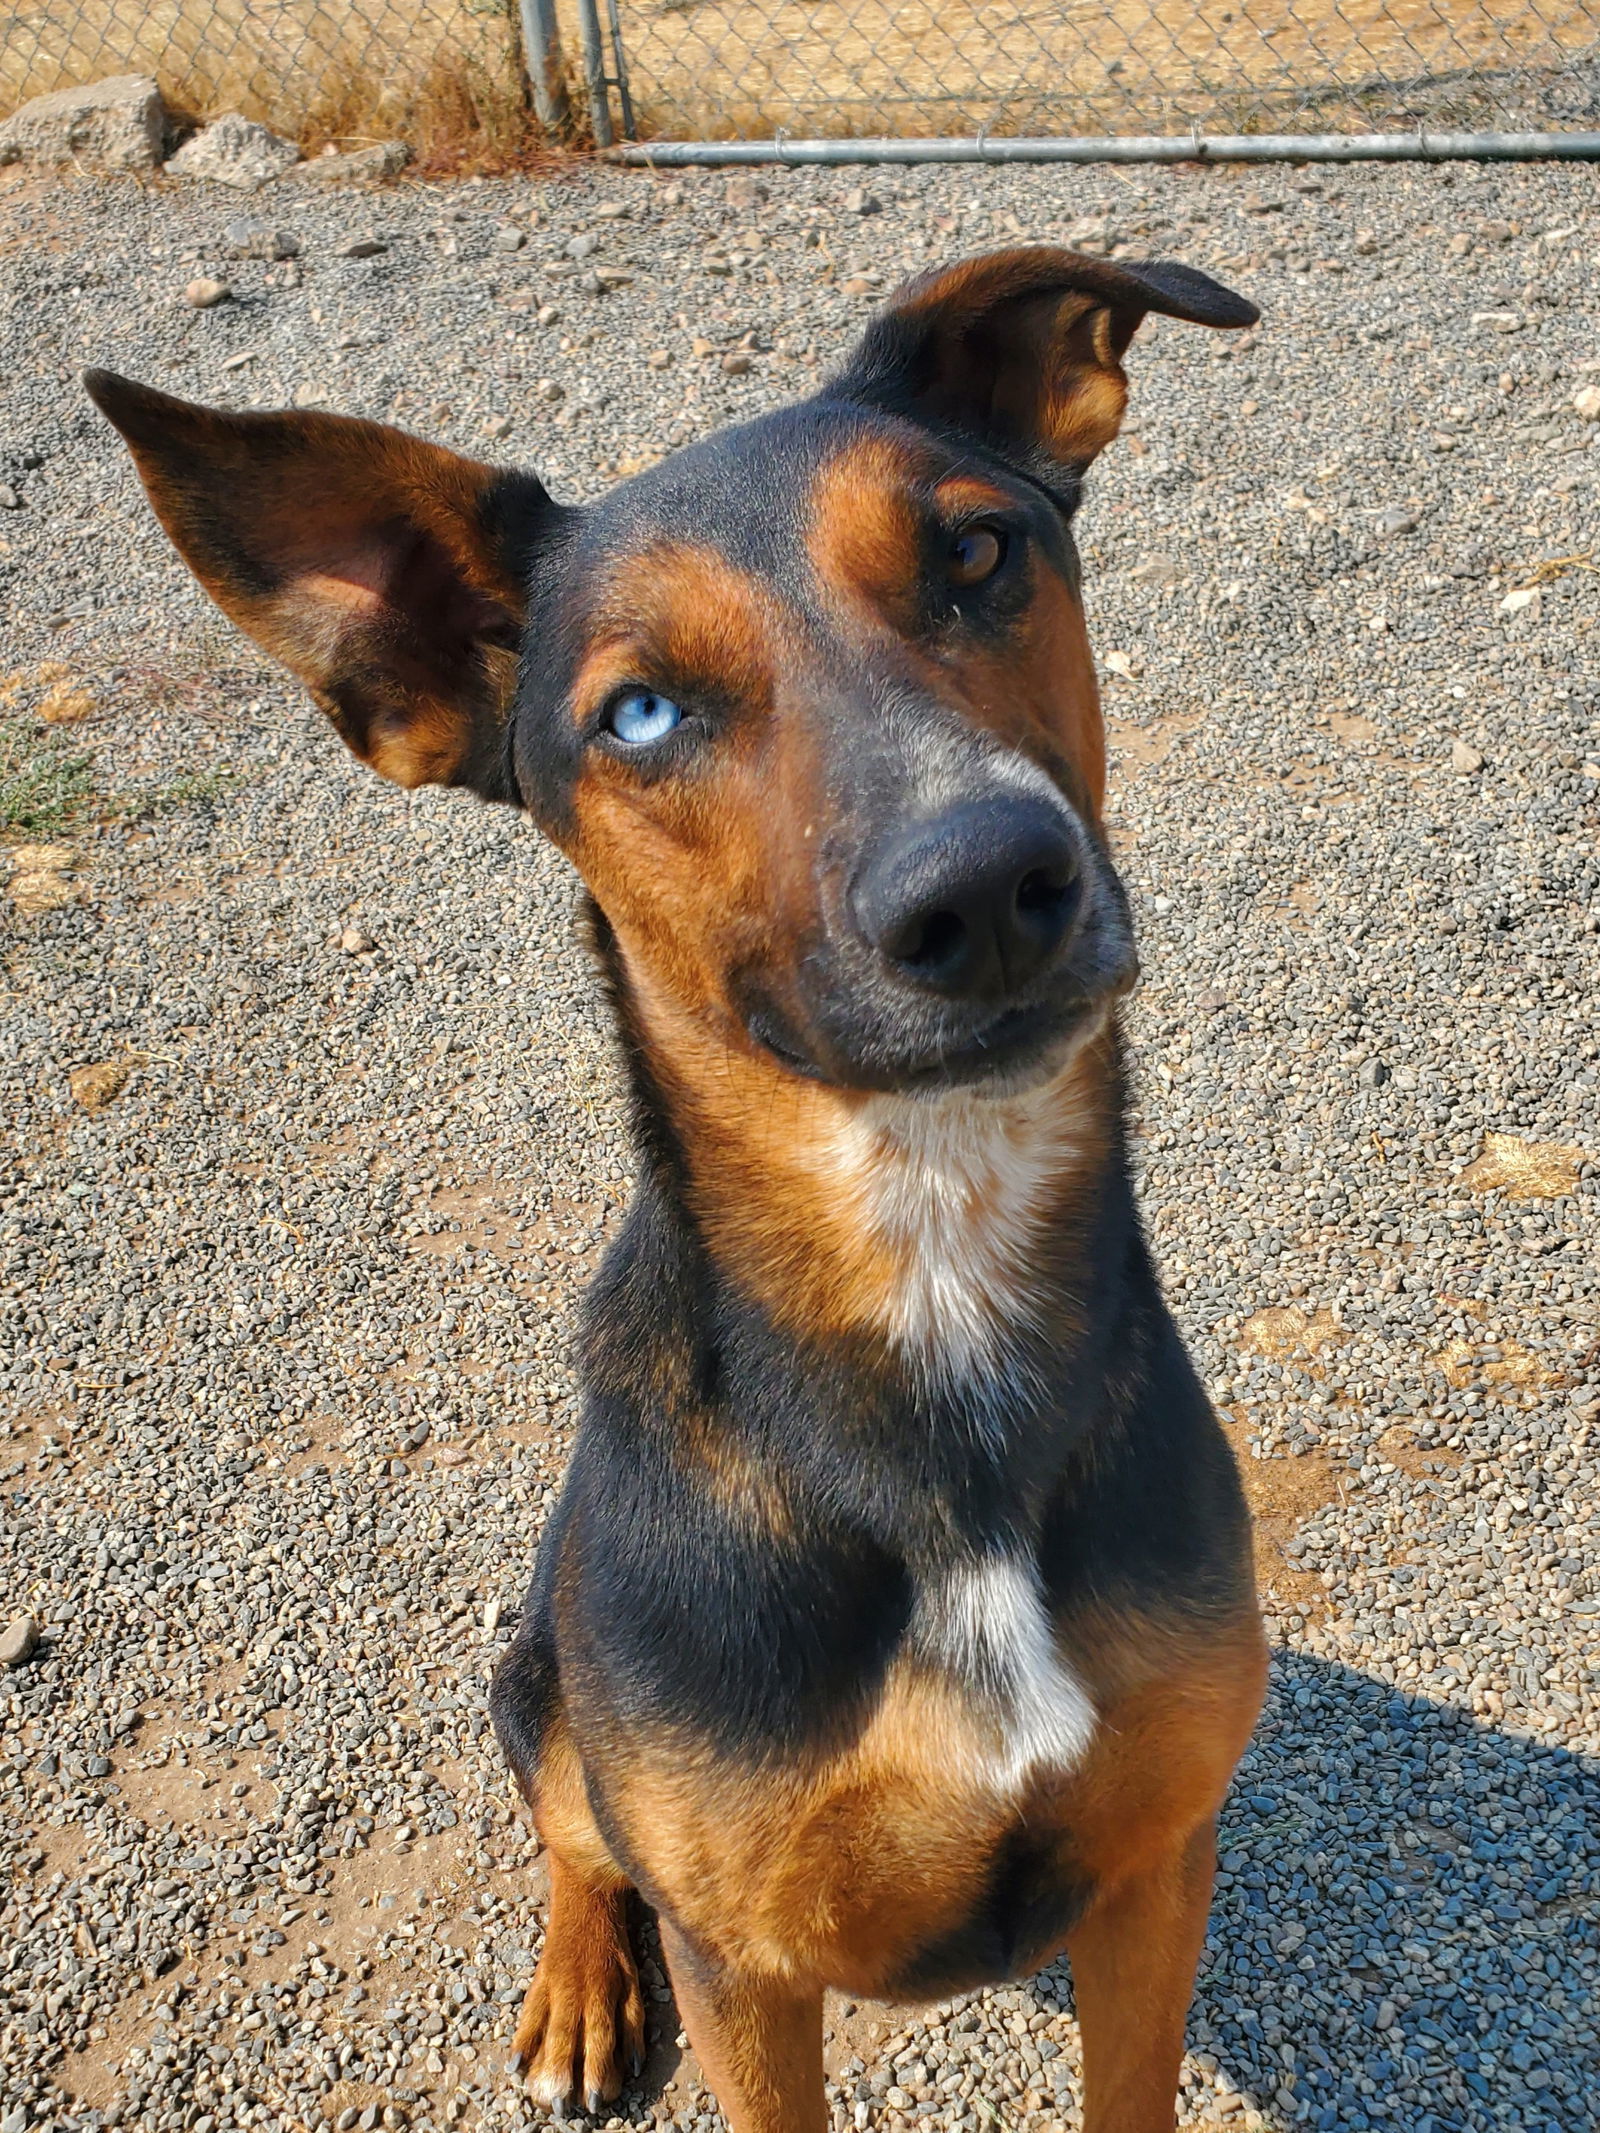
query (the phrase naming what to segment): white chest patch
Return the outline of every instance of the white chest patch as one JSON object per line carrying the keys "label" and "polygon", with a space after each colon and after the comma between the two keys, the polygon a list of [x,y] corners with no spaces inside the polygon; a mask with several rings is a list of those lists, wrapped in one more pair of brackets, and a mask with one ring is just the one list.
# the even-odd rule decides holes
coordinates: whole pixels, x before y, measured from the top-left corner
{"label": "white chest patch", "polygon": [[979,1776],[991,1788],[1008,1793],[1043,1771],[1068,1771],[1083,1760],[1093,1736],[1097,1716],[1084,1688],[1058,1654],[1038,1577],[1028,1563],[1004,1555],[957,1566],[919,1594],[912,1626],[912,1640],[922,1656],[954,1678],[966,1693],[978,1721],[994,1728],[995,1747]]}
{"label": "white chest patch", "polygon": [[875,1097],[848,1123],[837,1154],[842,1180],[859,1195],[863,1221],[887,1248],[899,1270],[884,1305],[885,1330],[907,1356],[945,1376],[966,1377],[994,1364],[1003,1352],[1006,1332],[1027,1324],[1034,1306],[1031,1282],[1039,1225],[1061,1180],[1079,1158],[1070,1099],[1054,1085],[999,1101],[959,1092],[937,1099]]}

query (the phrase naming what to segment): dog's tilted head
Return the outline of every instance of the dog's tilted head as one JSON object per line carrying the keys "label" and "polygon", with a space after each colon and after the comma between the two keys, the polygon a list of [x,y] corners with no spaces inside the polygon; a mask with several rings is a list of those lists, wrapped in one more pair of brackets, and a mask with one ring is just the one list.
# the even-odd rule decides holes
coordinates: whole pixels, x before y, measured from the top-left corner
{"label": "dog's tilted head", "polygon": [[1127,393],[1121,357],[1147,312],[1228,328],[1252,323],[1254,308],[1196,271],[1028,248],[979,258],[910,283],[873,322],[852,358],[819,395],[683,451],[586,510],[558,506],[532,475],[493,469],[371,423],[317,413],[233,414],[198,408],[100,371],[87,389],[127,440],[161,522],[209,592],[235,621],[306,682],[356,754],[404,785],[440,780],[524,806],[576,863],[608,919],[643,1015],[846,1090],[1013,1086],[1044,1073],[1135,972],[1126,908],[1099,834],[1105,747],[1070,527],[1084,468],[1117,432]]}

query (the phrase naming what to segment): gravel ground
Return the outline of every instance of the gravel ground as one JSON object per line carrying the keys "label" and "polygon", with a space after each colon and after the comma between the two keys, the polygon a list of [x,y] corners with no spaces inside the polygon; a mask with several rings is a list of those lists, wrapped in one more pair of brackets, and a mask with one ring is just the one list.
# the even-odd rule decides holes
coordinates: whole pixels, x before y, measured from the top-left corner
{"label": "gravel ground", "polygon": [[[1083,532],[1117,753],[1115,823],[1149,972],[1134,1012],[1149,1215],[1179,1314],[1233,1431],[1259,1511],[1275,1686],[1225,1819],[1223,1872],[1185,2072],[1184,2125],[1569,2133],[1600,2124],[1600,1695],[1597,965],[1600,769],[1591,652],[1598,431],[1572,403],[1600,380],[1600,194],[1587,168],[1301,172],[1022,171],[578,176],[319,196],[0,179],[0,711],[50,787],[12,843],[5,963],[0,1622],[37,1617],[38,1651],[0,1674],[0,2129],[519,2125],[528,2114],[501,2057],[540,1937],[540,1870],[485,1726],[484,1683],[508,1632],[573,1424],[566,1351],[573,1299],[627,1191],[615,1076],[560,861],[511,815],[380,787],[203,603],[145,514],[122,456],[71,382],[93,360],[208,399],[322,402],[537,465],[563,495],[806,385],[904,268],[1029,235],[1178,255],[1233,277],[1267,314],[1243,344],[1164,324],[1141,342],[1129,434],[1097,474]],[[839,2126],[1050,2129],[1075,2123],[1076,2057],[1064,1977],[912,2016],[839,2003],[829,2024]],[[616,2125],[716,2126],[656,1970],[654,2055]],[[294,233],[297,259],[233,259],[225,230],[241,211]],[[211,310],[182,300],[195,275],[233,285]]]}

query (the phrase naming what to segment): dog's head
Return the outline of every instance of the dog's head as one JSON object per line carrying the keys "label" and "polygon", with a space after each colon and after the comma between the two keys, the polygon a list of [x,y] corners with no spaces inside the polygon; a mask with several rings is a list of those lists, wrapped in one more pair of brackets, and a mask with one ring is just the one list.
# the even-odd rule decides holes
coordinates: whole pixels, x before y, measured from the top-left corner
{"label": "dog's head", "polygon": [[644,1017],[849,1090],[1017,1085],[1045,1073],[1135,973],[1127,910],[1099,832],[1106,757],[1070,526],[1085,468],[1117,432],[1127,396],[1122,356],[1147,312],[1228,328],[1253,323],[1254,308],[1195,270],[1028,248],[979,258],[908,284],[873,322],[848,364],[817,396],[684,450],[586,510],[558,506],[533,475],[491,469],[379,425],[318,413],[233,414],[197,408],[101,371],[87,389],[128,442],[160,520],[209,593],[238,624],[305,681],[355,753],[403,785],[440,781],[523,806],[575,862],[607,918]]}

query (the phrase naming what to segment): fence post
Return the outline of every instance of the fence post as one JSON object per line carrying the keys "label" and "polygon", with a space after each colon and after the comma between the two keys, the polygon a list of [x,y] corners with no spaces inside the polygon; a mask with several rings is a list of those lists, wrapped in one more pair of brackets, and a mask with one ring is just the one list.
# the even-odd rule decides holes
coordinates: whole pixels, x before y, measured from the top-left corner
{"label": "fence post", "polygon": [[608,149],[614,145],[614,134],[609,103],[603,43],[596,0],[575,0],[580,29],[588,109],[594,141],[597,148]]}
{"label": "fence post", "polygon": [[570,117],[554,0],[519,0],[524,68],[530,82],[536,116],[546,133],[555,138],[566,131]]}

